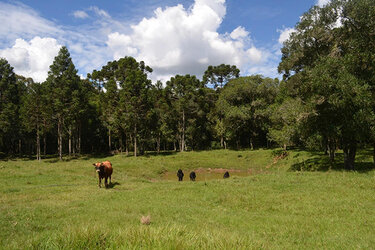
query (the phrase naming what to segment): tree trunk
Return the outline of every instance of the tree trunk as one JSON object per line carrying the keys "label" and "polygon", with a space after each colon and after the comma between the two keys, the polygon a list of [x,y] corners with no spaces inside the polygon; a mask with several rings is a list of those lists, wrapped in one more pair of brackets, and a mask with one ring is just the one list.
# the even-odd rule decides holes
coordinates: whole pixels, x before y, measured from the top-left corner
{"label": "tree trunk", "polygon": [[250,139],[250,149],[253,150],[254,150],[253,141],[251,137]]}
{"label": "tree trunk", "polygon": [[18,148],[19,156],[23,155],[22,154],[22,141],[20,138],[18,141]]}
{"label": "tree trunk", "polygon": [[182,128],[181,143],[180,151],[183,152],[185,148],[185,112],[183,109],[182,120]]}
{"label": "tree trunk", "polygon": [[43,142],[44,146],[43,144],[44,148],[44,156],[46,156],[46,148],[47,144],[46,140],[46,136],[45,134],[43,138]]}
{"label": "tree trunk", "polygon": [[58,147],[59,159],[62,160],[62,118],[59,118],[58,121]]}
{"label": "tree trunk", "polygon": [[286,151],[287,151],[287,146],[284,142],[283,146],[283,150]]}
{"label": "tree trunk", "polygon": [[44,155],[45,156],[46,156],[46,152],[47,142],[46,144],[47,140],[46,138],[47,134],[47,130],[46,119],[43,119],[43,126],[44,130],[43,135],[43,141],[44,153],[43,151]]}
{"label": "tree trunk", "polygon": [[111,129],[109,129],[108,134],[108,144],[109,152],[111,152]]}
{"label": "tree trunk", "polygon": [[36,130],[37,134],[36,142],[37,146],[37,160],[40,161],[41,159],[41,154],[40,139],[39,126],[37,123],[37,132]]}
{"label": "tree trunk", "polygon": [[134,131],[134,156],[137,157],[137,127],[135,124]]}
{"label": "tree trunk", "polygon": [[344,168],[348,170],[354,170],[354,166],[356,153],[357,146],[355,142],[351,142],[353,143],[348,143],[343,145],[344,157]]}
{"label": "tree trunk", "polygon": [[81,120],[79,123],[79,129],[78,134],[79,132],[78,137],[78,143],[77,148],[78,154],[81,154],[81,133],[82,129]]}
{"label": "tree trunk", "polygon": [[120,150],[120,154],[124,153],[123,152],[123,140],[121,131],[119,136]]}
{"label": "tree trunk", "polygon": [[175,153],[177,151],[176,142],[175,141],[173,142],[174,148]]}
{"label": "tree trunk", "polygon": [[161,142],[160,136],[161,138],[160,132],[158,133],[157,144],[157,151],[158,155],[160,152],[160,140]]}
{"label": "tree trunk", "polygon": [[76,150],[77,140],[74,134],[73,133],[72,140],[72,153],[74,157],[76,154]]}
{"label": "tree trunk", "polygon": [[373,145],[374,147],[373,152],[373,156],[374,168],[375,166],[375,141]]}
{"label": "tree trunk", "polygon": [[129,154],[129,140],[127,135],[125,133],[125,146],[126,156],[130,155]]}
{"label": "tree trunk", "polygon": [[69,136],[68,147],[69,152],[68,153],[70,158],[72,151],[72,131],[71,126],[69,126],[69,130],[68,132]]}
{"label": "tree trunk", "polygon": [[224,148],[224,139],[223,135],[219,136],[221,137],[220,140],[220,144],[221,148]]}
{"label": "tree trunk", "polygon": [[336,146],[335,140],[333,140],[329,139],[327,144],[328,152],[330,159],[331,162],[334,162],[335,158],[335,154]]}

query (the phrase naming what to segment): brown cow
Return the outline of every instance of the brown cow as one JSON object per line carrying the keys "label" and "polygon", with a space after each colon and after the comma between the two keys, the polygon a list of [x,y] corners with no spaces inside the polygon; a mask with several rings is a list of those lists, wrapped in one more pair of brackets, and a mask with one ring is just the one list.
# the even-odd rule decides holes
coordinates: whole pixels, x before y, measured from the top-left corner
{"label": "brown cow", "polygon": [[101,181],[104,177],[105,179],[105,187],[108,188],[108,183],[107,181],[109,177],[110,182],[111,184],[111,177],[113,170],[112,165],[109,161],[105,161],[100,163],[100,162],[92,164],[94,165],[99,177],[99,188],[101,188]]}

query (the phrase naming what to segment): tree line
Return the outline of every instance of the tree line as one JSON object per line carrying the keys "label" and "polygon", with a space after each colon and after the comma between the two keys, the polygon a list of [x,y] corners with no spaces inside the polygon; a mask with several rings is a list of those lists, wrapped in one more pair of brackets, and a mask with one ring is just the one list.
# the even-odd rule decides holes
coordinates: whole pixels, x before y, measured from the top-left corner
{"label": "tree line", "polygon": [[0,151],[4,154],[33,154],[40,160],[43,155],[58,153],[60,159],[65,155],[100,152],[117,152],[136,156],[147,151],[173,150],[178,151],[226,148],[234,149],[279,146],[286,150],[290,146],[297,146],[326,152],[333,163],[337,149],[343,149],[345,169],[353,169],[357,147],[375,145],[375,5],[372,0],[334,0],[323,7],[314,6],[301,17],[289,39],[283,44],[281,61],[278,68],[283,77],[281,81],[257,75],[239,77],[240,72],[235,65],[208,66],[201,80],[193,75],[176,75],[165,83],[158,81],[154,85],[148,77],[153,69],[129,56],[109,62],[99,70],[95,70],[82,80],[78,75],[67,48],[63,46],[51,65],[46,82],[36,83],[31,79],[16,75],[6,59],[0,59]]}

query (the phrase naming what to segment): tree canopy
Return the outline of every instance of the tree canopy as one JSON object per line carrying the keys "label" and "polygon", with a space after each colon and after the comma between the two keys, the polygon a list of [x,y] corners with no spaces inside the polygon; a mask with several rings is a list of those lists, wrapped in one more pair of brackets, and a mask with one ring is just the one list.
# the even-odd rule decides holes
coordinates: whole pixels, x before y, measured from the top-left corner
{"label": "tree canopy", "polygon": [[355,169],[354,162],[357,149],[370,145],[375,146],[375,4],[372,0],[333,0],[323,7],[314,6],[302,15],[289,39],[285,41],[281,50],[282,54],[278,69],[283,76],[282,81],[257,75],[239,77],[238,66],[223,64],[207,67],[201,80],[195,75],[175,75],[164,83],[160,81],[153,83],[150,79],[153,70],[143,62],[131,57],[125,57],[109,62],[100,69],[95,69],[84,79],[80,79],[67,47],[62,47],[50,67],[47,80],[41,83],[34,83],[31,79],[16,75],[6,59],[0,59],[0,151],[6,154],[25,154],[36,155],[39,160],[49,153],[59,155],[60,159],[66,154],[102,152],[131,154],[135,156],[150,151],[172,150],[179,151],[220,148],[231,148],[236,149],[280,146],[286,150],[293,145],[326,152],[334,163],[338,149],[344,152],[344,167],[349,170]]}

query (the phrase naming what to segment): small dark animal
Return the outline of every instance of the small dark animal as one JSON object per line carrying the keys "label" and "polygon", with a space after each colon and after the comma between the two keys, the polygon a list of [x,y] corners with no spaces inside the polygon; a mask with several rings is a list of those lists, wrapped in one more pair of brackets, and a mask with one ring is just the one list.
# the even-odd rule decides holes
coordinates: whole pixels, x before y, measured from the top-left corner
{"label": "small dark animal", "polygon": [[98,173],[99,181],[99,188],[101,188],[101,181],[104,177],[105,181],[105,187],[108,188],[108,177],[111,184],[111,177],[113,170],[112,165],[109,161],[105,161],[100,163],[101,162],[95,163],[93,164],[97,173]]}
{"label": "small dark animal", "polygon": [[224,174],[223,178],[226,179],[224,178],[229,178],[230,176],[228,171],[227,170]]}
{"label": "small dark animal", "polygon": [[184,174],[180,168],[177,173],[178,180],[181,181],[183,180]]}
{"label": "small dark animal", "polygon": [[190,179],[191,181],[195,181],[196,177],[196,174],[193,170],[190,174]]}

